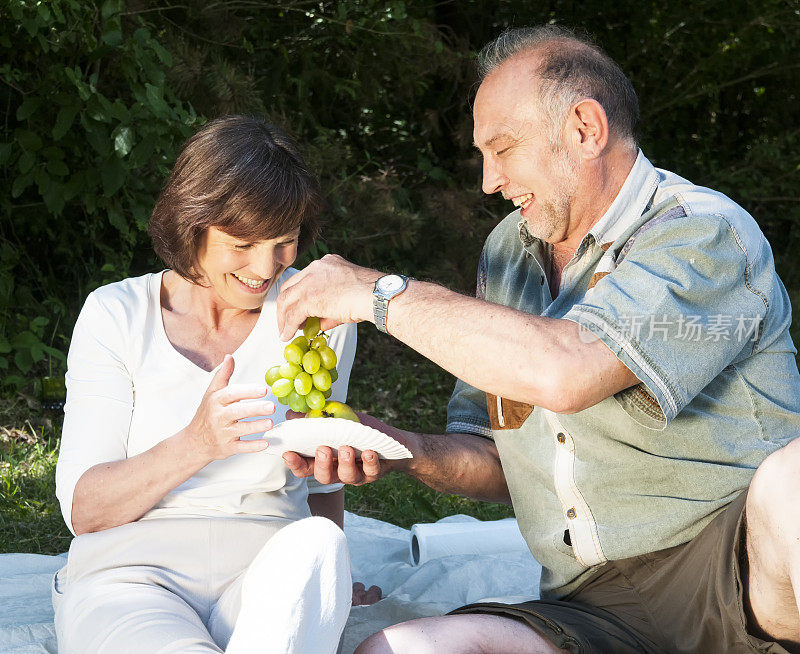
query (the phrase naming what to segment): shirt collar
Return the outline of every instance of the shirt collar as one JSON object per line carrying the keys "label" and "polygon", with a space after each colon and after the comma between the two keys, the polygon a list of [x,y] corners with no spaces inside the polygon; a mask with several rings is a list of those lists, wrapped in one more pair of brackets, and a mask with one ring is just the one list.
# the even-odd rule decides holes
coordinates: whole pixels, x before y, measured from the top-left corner
{"label": "shirt collar", "polygon": [[644,213],[651,201],[658,184],[658,172],[645,156],[640,148],[634,164],[618,194],[607,211],[588,232],[601,247],[605,244],[611,244],[626,231],[628,227]]}

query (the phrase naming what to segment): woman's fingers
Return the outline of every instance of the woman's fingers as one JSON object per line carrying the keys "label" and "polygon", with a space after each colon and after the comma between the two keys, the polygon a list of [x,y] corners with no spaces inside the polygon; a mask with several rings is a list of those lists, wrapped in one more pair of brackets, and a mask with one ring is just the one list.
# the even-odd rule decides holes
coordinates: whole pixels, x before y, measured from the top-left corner
{"label": "woman's fingers", "polygon": [[234,454],[243,453],[253,453],[265,450],[268,446],[268,442],[262,439],[257,439],[253,440],[243,441],[242,440],[235,442],[235,450]]}
{"label": "woman's fingers", "polygon": [[272,420],[266,418],[259,420],[248,420],[238,422],[231,426],[231,433],[233,437],[238,438],[267,431],[271,429],[273,425]]}
{"label": "woman's fingers", "polygon": [[240,402],[226,406],[221,413],[231,422],[247,418],[257,418],[273,414],[275,410],[274,403],[267,400]]}
{"label": "woman's fingers", "polygon": [[241,400],[250,399],[260,399],[266,396],[267,392],[267,388],[265,384],[236,384],[229,385],[215,393],[215,397],[222,405],[228,405]]}

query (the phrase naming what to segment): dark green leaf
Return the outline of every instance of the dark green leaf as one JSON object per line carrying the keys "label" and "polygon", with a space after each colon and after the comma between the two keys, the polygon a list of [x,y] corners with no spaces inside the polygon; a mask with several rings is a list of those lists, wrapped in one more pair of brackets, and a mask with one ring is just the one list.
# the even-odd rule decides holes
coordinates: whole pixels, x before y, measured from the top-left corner
{"label": "dark green leaf", "polygon": [[30,152],[34,152],[42,148],[42,141],[38,134],[27,130],[16,130],[15,135],[17,141],[23,149]]}
{"label": "dark green leaf", "polygon": [[33,97],[25,100],[18,108],[16,114],[16,118],[21,121],[25,120],[35,113],[41,104],[41,99],[37,97]]}
{"label": "dark green leaf", "polygon": [[125,176],[125,172],[122,162],[116,159],[112,159],[104,164],[100,171],[104,195],[109,198],[120,189],[124,181]]}
{"label": "dark green leaf", "polygon": [[58,112],[52,132],[53,137],[57,142],[65,135],[70,128],[79,110],[79,106],[76,102],[75,104],[64,106]]}
{"label": "dark green leaf", "polygon": [[134,136],[133,129],[127,126],[120,125],[112,133],[112,137],[114,140],[114,147],[115,151],[119,157],[125,157],[130,152],[134,142]]}

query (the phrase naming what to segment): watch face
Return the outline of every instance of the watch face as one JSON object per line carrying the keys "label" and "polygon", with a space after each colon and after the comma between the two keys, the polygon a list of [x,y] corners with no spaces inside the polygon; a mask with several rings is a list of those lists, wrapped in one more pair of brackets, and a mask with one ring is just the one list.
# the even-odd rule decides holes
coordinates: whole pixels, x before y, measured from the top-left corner
{"label": "watch face", "polygon": [[385,293],[390,293],[399,289],[403,286],[404,280],[398,275],[389,275],[382,277],[379,281],[378,286],[380,290]]}

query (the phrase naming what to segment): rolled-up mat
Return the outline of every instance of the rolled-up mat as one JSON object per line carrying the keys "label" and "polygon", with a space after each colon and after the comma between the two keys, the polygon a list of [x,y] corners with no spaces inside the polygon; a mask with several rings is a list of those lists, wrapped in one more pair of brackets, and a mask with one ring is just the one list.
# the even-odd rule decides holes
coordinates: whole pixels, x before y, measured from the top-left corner
{"label": "rolled-up mat", "polygon": [[411,527],[410,558],[413,565],[419,565],[436,558],[454,555],[482,555],[504,552],[528,551],[528,547],[519,530],[517,522],[513,517],[501,520],[484,522],[478,521],[445,522],[416,524]]}

